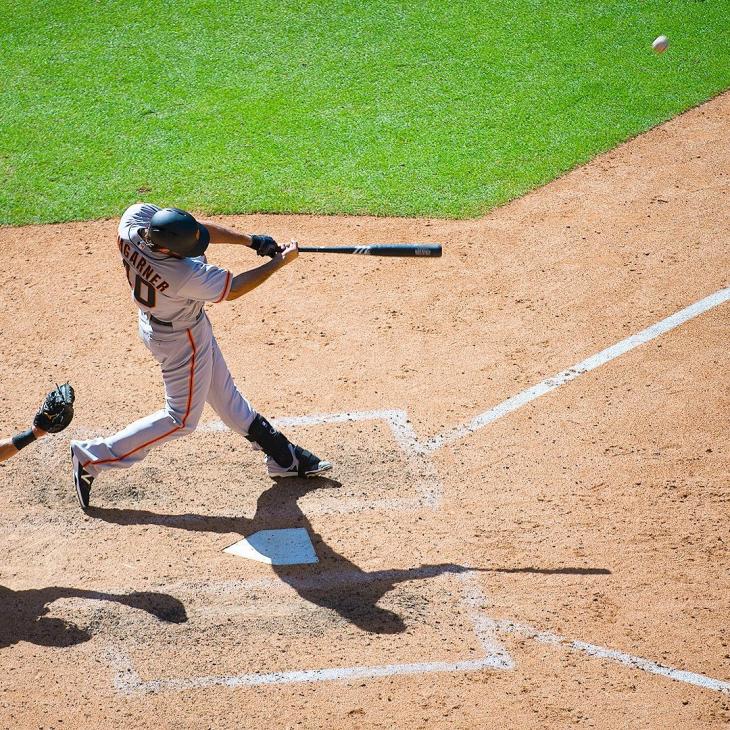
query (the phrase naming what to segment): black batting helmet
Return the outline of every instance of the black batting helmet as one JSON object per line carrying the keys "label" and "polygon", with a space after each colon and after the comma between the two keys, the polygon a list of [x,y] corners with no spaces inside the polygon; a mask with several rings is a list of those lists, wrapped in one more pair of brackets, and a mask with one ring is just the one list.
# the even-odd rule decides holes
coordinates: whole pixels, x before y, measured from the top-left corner
{"label": "black batting helmet", "polygon": [[206,250],[210,240],[209,232],[206,227],[198,223],[190,213],[177,208],[164,208],[154,213],[148,229],[148,234],[151,241],[156,248],[165,248],[182,257],[196,257],[202,255]]}

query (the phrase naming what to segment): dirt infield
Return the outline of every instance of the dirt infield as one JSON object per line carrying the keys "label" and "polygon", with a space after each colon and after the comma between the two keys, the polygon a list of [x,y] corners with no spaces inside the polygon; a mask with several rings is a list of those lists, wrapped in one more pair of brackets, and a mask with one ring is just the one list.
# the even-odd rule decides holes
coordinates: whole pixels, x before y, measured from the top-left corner
{"label": "dirt infield", "polygon": [[[244,299],[208,308],[217,336],[240,389],[293,437],[337,463],[332,480],[290,481],[273,486],[247,442],[217,427],[215,413],[205,411],[200,432],[157,449],[140,466],[98,478],[88,516],[79,511],[71,484],[67,437],[107,434],[162,405],[157,366],[137,338],[134,310],[114,243],[116,221],[0,230],[6,262],[2,281],[2,432],[23,428],[53,378],[71,379],[79,397],[71,432],[42,441],[1,466],[0,726],[9,728],[470,727],[723,727],[730,722],[728,344],[730,309],[727,294],[730,211],[730,94],[725,94],[478,221],[247,216],[227,220],[239,227],[308,243],[443,242],[445,258],[425,261],[306,255]],[[260,529],[306,527],[321,561],[315,565],[273,567],[225,554],[222,548]],[[257,263],[248,252],[222,245],[210,249],[209,259],[238,271]]]}

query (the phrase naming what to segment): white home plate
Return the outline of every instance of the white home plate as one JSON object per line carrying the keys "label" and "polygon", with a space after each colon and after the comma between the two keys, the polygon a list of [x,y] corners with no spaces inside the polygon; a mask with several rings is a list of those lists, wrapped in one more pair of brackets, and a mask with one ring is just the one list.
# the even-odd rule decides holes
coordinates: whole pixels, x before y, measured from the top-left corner
{"label": "white home plate", "polygon": [[275,565],[289,565],[317,563],[318,559],[307,530],[303,528],[292,528],[288,529],[264,530],[255,533],[224,549],[224,552],[260,562]]}

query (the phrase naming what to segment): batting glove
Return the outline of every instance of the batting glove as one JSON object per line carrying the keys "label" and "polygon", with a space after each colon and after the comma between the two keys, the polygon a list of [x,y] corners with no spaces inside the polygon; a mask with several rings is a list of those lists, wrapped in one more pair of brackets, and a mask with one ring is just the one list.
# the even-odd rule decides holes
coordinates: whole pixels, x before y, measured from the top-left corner
{"label": "batting glove", "polygon": [[251,238],[252,239],[251,248],[256,251],[259,256],[267,256],[274,258],[277,254],[281,252],[282,248],[276,243],[275,239],[267,235],[252,235]]}

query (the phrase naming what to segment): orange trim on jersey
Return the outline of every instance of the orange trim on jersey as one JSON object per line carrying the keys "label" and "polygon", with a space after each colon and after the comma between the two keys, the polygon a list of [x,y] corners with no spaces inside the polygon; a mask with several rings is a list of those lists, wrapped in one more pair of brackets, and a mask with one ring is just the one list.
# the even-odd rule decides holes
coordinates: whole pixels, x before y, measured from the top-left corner
{"label": "orange trim on jersey", "polygon": [[229,270],[227,272],[226,282],[224,288],[223,293],[219,299],[214,301],[213,303],[219,303],[226,297],[229,292],[229,284],[231,280],[231,274]]}
{"label": "orange trim on jersey", "polygon": [[186,330],[191,345],[192,351],[191,363],[189,379],[189,388],[186,412],[183,418],[181,425],[175,427],[166,433],[151,440],[135,448],[119,457],[97,461],[89,460],[82,464],[82,468],[86,468],[92,462],[95,466],[120,461],[130,456],[140,450],[148,447],[185,427],[191,410],[194,381],[196,350],[194,341],[190,329]]}

